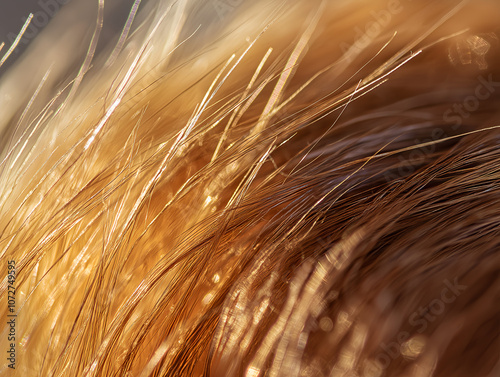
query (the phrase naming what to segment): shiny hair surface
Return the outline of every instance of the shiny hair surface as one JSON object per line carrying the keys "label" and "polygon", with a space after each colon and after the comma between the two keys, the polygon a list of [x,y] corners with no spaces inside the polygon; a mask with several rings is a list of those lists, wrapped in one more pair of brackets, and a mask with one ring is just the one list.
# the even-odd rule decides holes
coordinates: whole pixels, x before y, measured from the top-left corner
{"label": "shiny hair surface", "polygon": [[[402,0],[302,1],[185,0],[132,2],[118,32],[107,29],[108,20],[125,5],[117,1],[73,1],[65,6],[0,79],[0,314],[1,376],[331,376],[492,377],[500,373],[500,47],[499,4],[497,0],[459,1]],[[0,58],[13,59],[5,44]]]}

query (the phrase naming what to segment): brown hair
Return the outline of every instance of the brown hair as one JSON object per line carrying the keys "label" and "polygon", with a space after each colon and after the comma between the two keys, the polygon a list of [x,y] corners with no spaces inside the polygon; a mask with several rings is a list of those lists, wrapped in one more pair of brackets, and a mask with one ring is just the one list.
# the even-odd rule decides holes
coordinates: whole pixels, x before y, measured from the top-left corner
{"label": "brown hair", "polygon": [[[15,286],[15,371],[2,359],[1,371],[23,376],[382,376],[492,376],[499,370],[500,154],[498,3],[486,0],[471,2],[444,1],[260,2],[210,1],[147,2],[133,30],[117,38],[116,49],[96,49],[99,21],[77,69],[71,60],[52,77],[47,74],[33,97],[22,97],[8,119],[0,119],[3,132],[0,173],[0,259],[15,262],[15,283],[3,278],[0,288],[2,318],[8,318],[8,285]],[[10,70],[0,84],[0,91],[21,74]],[[9,326],[4,324],[0,344],[9,351]]]}

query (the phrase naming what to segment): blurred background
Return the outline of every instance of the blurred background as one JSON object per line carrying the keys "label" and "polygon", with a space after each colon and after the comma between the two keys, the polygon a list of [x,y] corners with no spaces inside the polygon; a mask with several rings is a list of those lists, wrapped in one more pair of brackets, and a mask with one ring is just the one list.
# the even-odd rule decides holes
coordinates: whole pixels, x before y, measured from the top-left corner
{"label": "blurred background", "polygon": [[[0,2],[0,43],[5,42],[4,46],[0,53],[0,58],[8,51],[30,14],[33,13],[33,18],[18,45],[12,54],[0,68],[0,77],[8,70],[33,42],[41,32],[51,24],[56,22],[58,14],[65,12],[69,9],[75,9],[80,17],[80,22],[88,25],[89,31],[94,29],[98,5],[98,0],[7,0]],[[134,0],[105,0],[105,26],[101,35],[100,49],[121,31],[133,4]],[[142,0],[141,7],[148,1]]]}

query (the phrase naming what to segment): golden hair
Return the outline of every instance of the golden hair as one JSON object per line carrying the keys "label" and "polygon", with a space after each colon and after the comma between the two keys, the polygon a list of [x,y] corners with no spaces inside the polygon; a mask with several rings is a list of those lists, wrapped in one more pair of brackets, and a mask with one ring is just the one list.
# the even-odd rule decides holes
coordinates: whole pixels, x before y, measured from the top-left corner
{"label": "golden hair", "polygon": [[[75,2],[66,6],[0,80],[0,256],[3,271],[0,289],[0,312],[2,320],[0,375],[20,376],[492,376],[499,372],[500,218],[500,82],[499,3],[495,0],[434,2],[429,0],[277,1],[193,0],[134,2],[123,29],[110,38],[106,28],[111,15],[105,1]],[[15,332],[14,353],[8,337],[13,327]],[[121,5],[110,1],[112,12]]]}

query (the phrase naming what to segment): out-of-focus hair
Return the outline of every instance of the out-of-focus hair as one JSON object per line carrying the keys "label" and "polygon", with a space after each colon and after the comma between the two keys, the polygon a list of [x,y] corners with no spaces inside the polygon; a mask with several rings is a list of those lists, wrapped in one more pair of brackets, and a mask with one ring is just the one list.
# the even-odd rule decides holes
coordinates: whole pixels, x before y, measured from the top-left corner
{"label": "out-of-focus hair", "polygon": [[[121,33],[112,38],[104,31],[111,16],[105,1],[75,2],[66,6],[0,80],[0,255],[1,375],[34,376],[490,376],[499,374],[500,256],[500,82],[499,3],[495,0],[465,1],[396,0],[310,1],[135,1]],[[7,261],[15,262],[15,369],[9,368],[8,281]]]}

